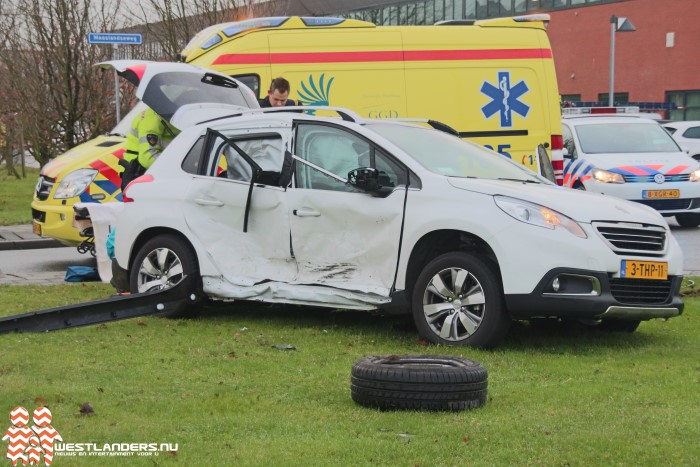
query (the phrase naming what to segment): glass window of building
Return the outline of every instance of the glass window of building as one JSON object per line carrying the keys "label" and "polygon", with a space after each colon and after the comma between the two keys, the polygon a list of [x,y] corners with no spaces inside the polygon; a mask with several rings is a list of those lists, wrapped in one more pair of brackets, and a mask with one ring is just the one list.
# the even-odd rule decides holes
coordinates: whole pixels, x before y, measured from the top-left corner
{"label": "glass window of building", "polygon": [[669,111],[669,117],[673,120],[700,120],[700,91],[696,90],[691,91],[678,91],[667,93],[667,103],[675,104],[678,108]]}
{"label": "glass window of building", "polygon": [[[629,93],[625,92],[621,92],[619,93],[617,92],[613,94],[613,101],[615,105],[625,104],[629,102]],[[598,96],[598,101],[603,103],[607,105],[609,101],[609,93],[599,93]]]}
{"label": "glass window of building", "polygon": [[515,0],[514,5],[514,13],[517,14],[522,14],[526,12],[527,12],[527,4],[526,0]]}
{"label": "glass window of building", "polygon": [[416,24],[419,25],[424,25],[426,24],[425,19],[425,6],[424,2],[418,2],[416,6]]}
{"label": "glass window of building", "polygon": [[475,0],[465,0],[464,11],[464,18],[473,19],[477,18],[476,17],[476,4]]}
{"label": "glass window of building", "polygon": [[441,21],[445,19],[444,4],[443,0],[434,0],[434,22]]}
{"label": "glass window of building", "polygon": [[432,1],[428,1],[426,2],[425,3],[425,23],[423,24],[430,25],[434,24],[434,2]]}
{"label": "glass window of building", "polygon": [[512,16],[513,12],[513,0],[501,0],[500,16]]}
{"label": "glass window of building", "polygon": [[444,19],[447,20],[458,18],[455,14],[455,6],[454,4],[459,2],[459,0],[445,0],[444,3]]}
{"label": "glass window of building", "polygon": [[454,18],[457,19],[461,19],[465,18],[464,13],[464,0],[455,0],[454,3]]}
{"label": "glass window of building", "polygon": [[487,0],[476,0],[476,14],[475,18],[480,19],[487,18]]}

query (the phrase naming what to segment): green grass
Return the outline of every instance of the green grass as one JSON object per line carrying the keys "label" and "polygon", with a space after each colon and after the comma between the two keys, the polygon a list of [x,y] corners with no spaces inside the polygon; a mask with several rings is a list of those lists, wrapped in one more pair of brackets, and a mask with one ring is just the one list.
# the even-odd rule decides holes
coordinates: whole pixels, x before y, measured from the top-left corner
{"label": "green grass", "polygon": [[13,176],[8,175],[4,165],[0,169],[0,226],[31,223],[32,222],[31,205],[34,190],[39,172],[39,169],[26,168],[26,178],[22,179],[18,179]]}
{"label": "green grass", "polygon": [[[100,459],[99,465],[242,465],[287,466],[331,465],[436,466],[507,466],[700,465],[700,297],[688,296],[684,315],[670,320],[645,322],[635,334],[610,334],[550,325],[515,325],[503,346],[493,352],[466,348],[423,346],[411,324],[358,312],[336,312],[300,307],[271,307],[243,304],[207,308],[198,320],[176,321],[148,317],[52,333],[0,335],[0,418],[18,404],[32,410],[42,404],[53,411],[53,425],[70,443],[178,443],[178,451],[148,458]],[[362,356],[407,353],[460,355],[481,362],[489,371],[489,398],[484,408],[456,413],[382,412],[357,406],[349,396],[350,366]],[[0,287],[1,311],[4,315],[109,296],[112,288],[101,284]],[[56,467],[94,464],[95,459],[54,458]],[[80,406],[89,401],[95,414],[81,415]],[[292,344],[297,351],[276,350],[277,344]]]}

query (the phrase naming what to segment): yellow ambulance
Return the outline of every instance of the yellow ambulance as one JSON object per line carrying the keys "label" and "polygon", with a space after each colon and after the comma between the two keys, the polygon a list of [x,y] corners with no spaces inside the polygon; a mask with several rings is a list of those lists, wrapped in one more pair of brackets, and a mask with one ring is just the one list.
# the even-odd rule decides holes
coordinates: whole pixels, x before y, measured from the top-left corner
{"label": "yellow ambulance", "polygon": [[125,149],[125,136],[135,115],[146,107],[138,104],[109,134],[99,136],[75,147],[43,166],[36,185],[32,204],[33,230],[37,235],[54,238],[69,246],[78,245],[87,240],[73,224],[73,205],[78,202],[97,203],[122,201],[120,186],[121,182],[119,161],[123,156]]}
{"label": "yellow ambulance", "polygon": [[368,118],[430,118],[447,124],[458,131],[461,136],[488,147],[540,173],[544,170],[561,184],[563,166],[560,100],[551,48],[545,29],[550,15],[528,15],[519,17],[473,21],[469,20],[450,21],[431,26],[377,26],[368,22],[339,18],[315,17],[284,17],[260,18],[211,26],[197,34],[181,53],[180,60],[224,73],[243,81],[261,97],[265,97],[271,79],[280,76],[286,78],[292,86],[290,97],[306,106],[323,105],[346,107]]}

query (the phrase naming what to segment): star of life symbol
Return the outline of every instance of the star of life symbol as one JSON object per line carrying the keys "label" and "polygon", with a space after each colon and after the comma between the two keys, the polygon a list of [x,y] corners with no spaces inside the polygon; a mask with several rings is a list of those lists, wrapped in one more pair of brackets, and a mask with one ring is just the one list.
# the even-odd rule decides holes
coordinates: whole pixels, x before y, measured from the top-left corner
{"label": "star of life symbol", "polygon": [[496,113],[500,113],[500,127],[513,127],[512,112],[516,113],[525,119],[531,107],[518,99],[528,92],[529,88],[523,79],[511,87],[510,82],[510,72],[506,71],[502,71],[498,73],[498,82],[496,87],[488,81],[484,81],[481,88],[481,93],[492,99],[492,100],[481,108],[482,112],[487,119]]}
{"label": "star of life symbol", "polygon": [[63,441],[62,437],[51,425],[52,415],[49,409],[45,407],[39,407],[33,413],[34,426],[28,427],[29,419],[29,412],[25,407],[17,406],[10,413],[10,419],[12,426],[7,429],[1,440],[9,442],[6,456],[11,462],[13,466],[17,466],[20,461],[22,466],[31,465],[40,465],[42,454],[45,466],[51,465],[53,458],[55,441]]}

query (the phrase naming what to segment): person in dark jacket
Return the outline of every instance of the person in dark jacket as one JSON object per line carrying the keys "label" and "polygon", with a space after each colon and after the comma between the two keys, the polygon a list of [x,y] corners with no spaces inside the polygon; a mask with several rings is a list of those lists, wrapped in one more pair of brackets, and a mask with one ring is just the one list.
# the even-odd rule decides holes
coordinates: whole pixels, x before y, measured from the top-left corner
{"label": "person in dark jacket", "polygon": [[279,77],[272,80],[270,87],[268,91],[268,96],[263,99],[259,100],[260,107],[263,108],[289,106],[298,106],[302,104],[289,98],[290,90],[290,84],[285,78]]}

